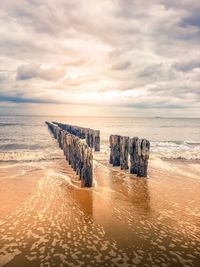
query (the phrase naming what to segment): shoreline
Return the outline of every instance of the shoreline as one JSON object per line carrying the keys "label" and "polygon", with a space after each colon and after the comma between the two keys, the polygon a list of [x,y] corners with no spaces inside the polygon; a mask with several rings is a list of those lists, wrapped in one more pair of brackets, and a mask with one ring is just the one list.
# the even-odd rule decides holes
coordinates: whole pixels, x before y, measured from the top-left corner
{"label": "shoreline", "polygon": [[178,158],[158,158],[160,159],[167,162],[171,162],[184,163],[193,163],[200,164],[200,158],[192,159]]}
{"label": "shoreline", "polygon": [[[22,163],[18,162],[13,164],[8,163],[4,163],[0,168],[1,171],[0,176],[0,219],[12,212],[34,193],[40,180],[44,178],[46,174],[45,169],[48,165],[42,167],[38,167],[38,164]],[[94,167],[95,177],[99,177],[95,184],[90,190],[97,190],[108,183],[104,176],[105,176],[106,172],[112,172],[118,176],[126,177],[131,180],[140,181],[144,180],[153,181],[162,177],[172,175],[178,178],[190,178],[200,176],[200,160],[167,159],[163,159],[156,157],[151,157],[149,160],[149,171],[148,177],[144,178],[138,177],[135,175],[129,173],[129,170],[121,170],[117,167],[114,167],[102,160],[96,159],[94,159],[95,162]],[[75,184],[77,185],[78,181],[76,175],[75,177],[70,166],[66,164],[65,160],[63,158],[62,160],[49,161],[49,166],[55,166],[60,163],[64,167],[64,171],[62,174],[68,177],[69,173],[73,175],[71,182],[64,181],[70,185]],[[100,171],[101,175],[98,174],[99,165],[100,163]]]}

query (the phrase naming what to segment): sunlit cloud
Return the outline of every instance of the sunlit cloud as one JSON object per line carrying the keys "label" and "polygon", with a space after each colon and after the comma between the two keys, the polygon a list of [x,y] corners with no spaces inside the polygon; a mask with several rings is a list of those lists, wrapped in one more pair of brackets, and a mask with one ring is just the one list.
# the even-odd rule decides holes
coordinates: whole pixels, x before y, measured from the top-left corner
{"label": "sunlit cloud", "polygon": [[9,0],[0,0],[0,39],[0,113],[20,112],[24,114],[36,111],[34,104],[40,107],[37,112],[53,112],[51,106],[57,106],[57,111],[64,112],[67,105],[74,115],[90,114],[105,115],[130,114],[134,110],[135,115],[163,115],[199,116],[200,100],[199,74],[200,70],[199,52],[200,34],[200,21],[198,16],[200,9],[200,3],[196,0],[191,1],[183,0],[174,1],[156,0],[151,1],[121,0],[86,1],[58,0],[46,1],[44,5],[42,0]]}

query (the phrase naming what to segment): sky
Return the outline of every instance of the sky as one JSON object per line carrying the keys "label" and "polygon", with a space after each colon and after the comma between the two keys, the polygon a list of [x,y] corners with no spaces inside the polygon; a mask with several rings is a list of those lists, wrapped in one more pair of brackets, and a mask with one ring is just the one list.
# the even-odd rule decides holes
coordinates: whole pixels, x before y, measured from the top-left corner
{"label": "sky", "polygon": [[94,0],[0,0],[0,114],[21,115],[106,116],[154,116],[177,117],[200,117],[200,0],[194,0],[103,0],[99,1]]}

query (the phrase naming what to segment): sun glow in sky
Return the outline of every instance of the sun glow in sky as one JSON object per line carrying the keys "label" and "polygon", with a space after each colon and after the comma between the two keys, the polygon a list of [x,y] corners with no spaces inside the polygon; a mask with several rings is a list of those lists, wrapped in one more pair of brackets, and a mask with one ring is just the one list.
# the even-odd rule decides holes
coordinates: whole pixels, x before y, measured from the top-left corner
{"label": "sun glow in sky", "polygon": [[200,40],[200,1],[179,0],[175,1],[167,0],[140,1],[132,0],[104,0],[100,1],[88,0],[54,0],[50,1],[32,0],[0,0],[0,114],[51,115],[65,115],[130,116],[164,116],[199,117],[200,103],[200,52],[199,48]]}

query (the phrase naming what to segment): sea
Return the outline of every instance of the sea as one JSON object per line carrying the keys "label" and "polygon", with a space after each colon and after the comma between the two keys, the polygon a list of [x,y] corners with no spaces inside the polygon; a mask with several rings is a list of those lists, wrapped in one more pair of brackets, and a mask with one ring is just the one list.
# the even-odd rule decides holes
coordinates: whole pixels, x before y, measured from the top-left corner
{"label": "sea", "polygon": [[[66,267],[71,266],[104,267],[196,267],[200,266],[200,125],[200,119],[190,118],[159,118],[119,117],[80,117],[64,116],[60,117],[36,116],[0,116],[0,266],[11,267],[49,267],[53,266]],[[92,188],[81,188],[79,179],[66,161],[62,151],[46,126],[45,121],[54,121],[101,130],[101,152],[93,152],[94,158],[94,179]],[[148,178],[139,178],[117,167],[113,167],[108,163],[109,153],[109,137],[112,133],[132,137],[146,138],[151,142]]]}
{"label": "sea", "polygon": [[110,134],[117,134],[125,136],[134,137],[145,138],[149,140],[151,144],[151,155],[154,155],[160,158],[171,159],[200,159],[200,119],[192,118],[137,118],[129,117],[125,118],[107,117],[54,117],[10,116],[0,116],[0,162],[41,161],[56,158],[61,154],[58,154],[54,143],[49,142],[50,138],[44,122],[53,120],[61,122],[100,130],[101,134],[101,145],[102,149],[109,149],[108,142]]}

